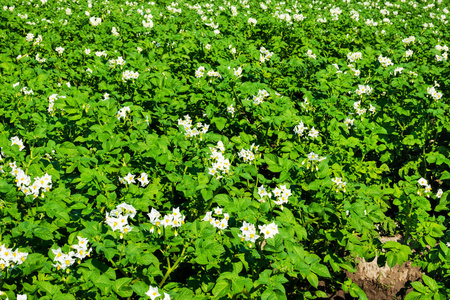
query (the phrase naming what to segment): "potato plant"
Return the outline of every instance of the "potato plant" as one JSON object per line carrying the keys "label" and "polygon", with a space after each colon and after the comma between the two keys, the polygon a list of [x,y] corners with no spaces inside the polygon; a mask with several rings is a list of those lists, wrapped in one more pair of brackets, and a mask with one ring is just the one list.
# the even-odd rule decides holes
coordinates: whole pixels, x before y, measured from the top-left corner
{"label": "potato plant", "polygon": [[[4,0],[0,11],[0,299],[325,299],[340,289],[359,299],[368,299],[362,288],[345,278],[345,271],[354,272],[361,258],[391,267],[410,261],[424,271],[422,280],[410,284],[413,289],[405,299],[447,299],[450,295],[450,234],[448,193],[450,181],[449,49],[450,42],[448,1],[332,1],[179,0],[175,1]],[[402,234],[403,242],[380,243],[380,236]]]}

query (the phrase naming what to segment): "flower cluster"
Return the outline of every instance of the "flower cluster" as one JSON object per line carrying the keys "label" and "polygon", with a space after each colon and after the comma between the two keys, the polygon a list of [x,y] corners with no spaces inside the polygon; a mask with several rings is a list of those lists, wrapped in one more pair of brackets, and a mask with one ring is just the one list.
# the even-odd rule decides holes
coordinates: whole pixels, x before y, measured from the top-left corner
{"label": "flower cluster", "polygon": [[[210,77],[222,78],[222,77],[219,72],[212,70],[211,70],[207,72],[207,75]],[[209,81],[212,82],[212,80]]]}
{"label": "flower cluster", "polygon": [[22,151],[25,147],[22,140],[17,136],[13,136],[15,137],[11,137],[10,142],[11,140],[11,146],[17,145],[19,147],[19,151]]}
{"label": "flower cluster", "polygon": [[241,78],[242,76],[242,68],[240,67],[237,69],[233,68],[234,72],[234,76],[238,77],[236,78]]}
{"label": "flower cluster", "polygon": [[401,74],[404,69],[403,67],[397,67],[394,71],[394,76],[398,75],[396,74]]}
{"label": "flower cluster", "polygon": [[133,227],[129,226],[128,221],[128,216],[133,220],[136,214],[136,209],[131,205],[125,204],[127,203],[122,203],[113,210],[110,213],[106,212],[106,218],[105,222],[110,226],[113,231],[119,230],[121,233],[120,238],[123,238],[123,233],[127,233],[131,231]]}
{"label": "flower cluster", "polygon": [[37,56],[35,58],[39,63],[43,63],[46,62],[46,58],[40,58],[40,54],[39,53],[35,55]]}
{"label": "flower cluster", "polygon": [[147,17],[146,20],[143,20],[142,23],[145,28],[153,28],[154,25],[152,19],[149,17]]}
{"label": "flower cluster", "polygon": [[275,197],[278,199],[274,201],[275,203],[276,204],[281,206],[281,209],[283,209],[283,204],[287,204],[288,202],[288,198],[292,195],[291,190],[286,187],[286,185],[280,185],[280,187],[276,187],[272,192],[274,197]]}
{"label": "flower cluster", "polygon": [[[427,180],[423,178],[421,178],[418,180],[418,184],[423,187],[424,187],[425,194],[428,198],[429,197],[432,190],[432,189],[431,185],[429,185]],[[419,190],[417,191],[418,195],[421,195],[421,191]]]}
{"label": "flower cluster", "polygon": [[362,56],[361,52],[353,52],[355,53],[350,52],[347,54],[347,58],[350,62],[354,62],[361,59],[362,57]]}
{"label": "flower cluster", "polygon": [[308,50],[306,54],[309,58],[314,59],[316,59],[316,54],[313,54],[312,50]]}
{"label": "flower cluster", "polygon": [[96,51],[95,54],[97,57],[103,57],[101,56],[107,57],[107,55],[106,51]]}
{"label": "flower cluster", "polygon": [[122,81],[124,82],[131,79],[132,80],[137,79],[139,77],[139,73],[137,71],[135,72],[127,70],[122,73]]}
{"label": "flower cluster", "polygon": [[[205,221],[210,222],[211,225],[221,230],[226,229],[228,226],[229,214],[227,213],[223,213],[223,208],[217,207],[211,211],[207,212],[205,216],[202,220]],[[223,219],[215,218],[222,215],[223,214]],[[215,217],[213,216],[213,212],[217,216]]]}
{"label": "flower cluster", "polygon": [[23,91],[23,94],[28,95],[34,95],[34,93],[32,89],[28,89],[27,87],[23,87],[21,90],[22,93]]}
{"label": "flower cluster", "polygon": [[32,33],[28,33],[26,36],[26,41],[29,42],[33,41],[34,37],[34,34]]}
{"label": "flower cluster", "polygon": [[233,104],[231,104],[231,105],[227,107],[227,112],[231,114],[233,117],[235,112],[235,107],[234,109]]}
{"label": "flower cluster", "polygon": [[403,39],[402,42],[406,45],[411,44],[409,43],[413,43],[415,42],[415,38],[414,36],[410,36],[410,37]]}
{"label": "flower cluster", "polygon": [[258,105],[262,103],[264,99],[270,96],[270,95],[264,88],[263,90],[259,90],[257,95],[255,96],[253,96],[253,103],[256,105]]}
{"label": "flower cluster", "polygon": [[242,233],[237,235],[241,238],[241,241],[248,241],[255,244],[256,240],[261,236],[257,235],[256,234],[256,228],[254,224],[248,223],[245,220],[244,222],[241,228],[240,227],[241,232]]}
{"label": "flower cluster", "polygon": [[413,51],[409,49],[407,51],[406,49],[405,56],[407,58],[412,57],[413,53]]}
{"label": "flower cluster", "polygon": [[28,255],[28,253],[23,252],[19,252],[17,248],[14,252],[12,248],[10,248],[4,247],[6,246],[1,244],[0,249],[0,269],[3,270],[11,266],[12,267],[22,264],[26,259]]}
{"label": "flower cluster", "polygon": [[[127,184],[136,183],[135,178],[137,176],[130,173],[127,174],[127,175],[122,178],[123,177],[119,177],[119,179],[120,183],[127,182]],[[140,174],[140,175],[137,179],[141,185],[141,187],[144,187],[148,185],[149,184],[148,175],[148,174],[144,172]]]}
{"label": "flower cluster", "polygon": [[56,53],[57,51],[60,56],[61,56],[65,49],[62,47],[58,47],[55,49]]}
{"label": "flower cluster", "polygon": [[222,141],[219,141],[216,147],[210,147],[211,154],[209,158],[213,161],[212,166],[209,170],[209,174],[217,177],[218,178],[222,178],[222,175],[229,173],[230,168],[230,164],[229,159],[226,159],[223,155],[225,149]]}
{"label": "flower cluster", "polygon": [[255,26],[257,24],[257,20],[253,18],[249,18],[248,21],[249,24]]}
{"label": "flower cluster", "polygon": [[348,67],[353,73],[354,76],[359,76],[360,74],[360,70],[356,69],[353,64],[349,64]]}
{"label": "flower cluster", "polygon": [[259,202],[262,203],[264,202],[264,197],[266,196],[271,199],[273,193],[273,196],[277,199],[273,201],[276,203],[274,204],[280,205],[282,210],[283,208],[283,204],[289,203],[288,202],[288,198],[292,195],[291,190],[286,187],[286,185],[280,185],[280,187],[276,187],[272,192],[270,192],[263,186],[265,185],[261,185],[258,189],[258,194],[260,197]]}
{"label": "flower cluster", "polygon": [[33,43],[33,46],[39,45],[43,40],[42,36],[40,35],[38,35]]}
{"label": "flower cluster", "polygon": [[445,51],[442,55],[438,55],[438,54],[435,55],[436,61],[446,61],[448,59],[448,55],[447,53],[449,49],[446,44],[443,46],[437,45],[435,47],[436,50],[441,51]]}
{"label": "flower cluster", "polygon": [[369,85],[358,85],[358,89],[354,92],[358,95],[361,96],[365,94],[370,95],[372,94],[373,90]]}
{"label": "flower cluster", "polygon": [[[41,40],[43,40],[41,35],[38,35],[33,43],[33,46],[38,45],[43,41]],[[28,42],[32,42],[34,38],[34,34],[32,33],[30,33],[26,35],[26,41]]]}
{"label": "flower cluster", "polygon": [[244,160],[244,162],[248,162],[251,163],[255,158],[255,154],[253,153],[253,149],[255,149],[255,153],[258,150],[259,146],[255,146],[253,142],[249,150],[245,149],[241,149],[241,150],[238,154],[238,156]]}
{"label": "flower cluster", "polygon": [[25,174],[25,172],[21,168],[17,167],[15,162],[9,164],[12,169],[11,175],[15,176],[16,185],[26,196],[31,195],[35,198],[37,198],[42,190],[41,196],[44,197],[44,192],[50,191],[52,187],[52,182],[51,175],[47,174],[47,173],[43,176],[34,178],[34,181],[31,185],[31,177]]}
{"label": "flower cluster", "polygon": [[124,107],[117,112],[117,117],[120,122],[120,119],[123,118],[125,119],[127,111],[128,112],[130,112],[130,108],[127,106]]}
{"label": "flower cluster", "polygon": [[196,78],[200,78],[203,77],[205,70],[206,69],[202,66],[201,66],[196,70],[195,75]]}
{"label": "flower cluster", "polygon": [[427,94],[431,96],[435,101],[437,101],[442,98],[443,95],[442,92],[440,92],[436,91],[435,87],[428,87],[427,90]]}
{"label": "flower cluster", "polygon": [[[354,109],[355,109],[358,116],[361,116],[367,112],[367,109],[361,107],[361,101],[356,101],[353,105]],[[376,109],[372,104],[369,104],[369,111],[373,114],[375,113]]]}
{"label": "flower cluster", "polygon": [[119,35],[118,31],[117,31],[116,27],[112,27],[112,31],[111,31],[113,36],[118,37]]}
{"label": "flower cluster", "polygon": [[95,27],[101,24],[102,20],[101,18],[97,18],[93,16],[93,17],[90,18],[89,21],[90,19],[90,24]]}
{"label": "flower cluster", "polygon": [[345,187],[347,183],[342,180],[342,178],[338,177],[336,177],[332,179],[332,181],[336,186],[336,192],[338,192],[342,189],[344,193],[346,192]]}
{"label": "flower cluster", "polygon": [[344,122],[345,126],[346,124],[347,129],[351,129],[349,128],[354,125],[354,123],[355,119],[347,118],[346,119]]}
{"label": "flower cluster", "polygon": [[[149,286],[149,290],[146,293],[147,296],[150,297],[151,300],[155,300],[157,298],[161,296],[161,295],[158,290],[158,287],[155,287]],[[169,300],[171,299],[169,294],[165,293],[164,294],[164,298],[160,300]]]}
{"label": "flower cluster", "polygon": [[273,54],[274,53],[267,50],[263,47],[261,47],[260,50],[260,62],[263,63],[267,60],[269,60],[272,56]]}
{"label": "flower cluster", "polygon": [[197,127],[193,127],[192,125],[192,121],[189,115],[184,115],[185,119],[184,120],[180,119],[178,121],[178,125],[182,125],[184,127],[186,139],[187,138],[195,136],[200,135],[200,139],[202,139],[202,135],[207,133],[208,129],[209,129],[209,125],[200,123],[201,122],[197,123]]}
{"label": "flower cluster", "polygon": [[385,57],[384,57],[380,55],[378,58],[378,60],[383,67],[385,67],[392,66],[393,64],[391,60],[389,58]]}
{"label": "flower cluster", "polygon": [[126,62],[121,56],[116,59],[113,59],[109,60],[109,65],[112,69],[113,68],[117,65],[120,66],[124,66]]}
{"label": "flower cluster", "polygon": [[[308,127],[304,125],[304,124],[301,120],[300,123],[294,127],[294,133],[301,137],[303,136],[304,131],[308,129]],[[313,127],[312,127],[309,133],[308,132],[308,136],[314,139],[318,137],[320,132]]]}
{"label": "flower cluster", "polygon": [[[257,235],[256,234],[256,228],[254,224],[248,223],[244,221],[243,225],[240,229],[242,233],[237,235],[241,238],[241,241],[248,241],[255,244],[256,240],[261,236]],[[260,234],[263,234],[265,239],[269,238],[273,238],[275,235],[279,233],[278,228],[278,227],[274,222],[266,225],[259,225],[258,227],[260,231]]]}
{"label": "flower cluster", "polygon": [[89,241],[87,238],[82,238],[78,236],[79,243],[75,245],[70,246],[77,251],[71,251],[67,254],[62,252],[61,248],[56,249],[52,249],[52,251],[55,255],[54,261],[57,262],[53,266],[59,270],[61,269],[64,270],[69,267],[75,263],[76,259],[79,259],[79,262],[86,257],[89,257],[92,251],[92,247],[88,249],[88,245]]}
{"label": "flower cluster", "polygon": [[298,22],[301,21],[302,21],[307,18],[302,14],[294,14],[293,17],[294,20]]}
{"label": "flower cluster", "polygon": [[[185,216],[181,214],[179,208],[174,208],[173,207],[172,212],[173,213],[165,215],[161,220],[161,216],[160,212],[153,208],[152,208],[150,213],[147,214],[150,220],[150,222],[154,225],[150,230],[151,233],[153,233],[155,229],[155,225],[158,229],[158,234],[162,234],[161,233],[160,227],[162,226],[166,227],[170,226],[175,228],[180,227],[184,224]],[[174,233],[176,237],[178,234],[176,228]]]}

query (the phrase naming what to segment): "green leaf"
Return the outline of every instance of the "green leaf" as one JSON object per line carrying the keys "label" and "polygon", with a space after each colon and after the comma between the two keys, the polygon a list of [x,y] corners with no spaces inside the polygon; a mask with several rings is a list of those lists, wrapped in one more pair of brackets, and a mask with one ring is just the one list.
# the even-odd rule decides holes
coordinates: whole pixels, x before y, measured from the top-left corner
{"label": "green leaf", "polygon": [[131,296],[133,293],[133,291],[131,287],[127,286],[132,280],[132,278],[123,277],[115,281],[114,281],[112,286],[114,291],[120,296],[123,297],[131,297]]}
{"label": "green leaf", "polygon": [[145,284],[144,282],[138,281],[132,285],[132,290],[139,296],[144,297],[146,293],[149,289],[149,285]]}
{"label": "green leaf", "polygon": [[212,291],[215,299],[218,299],[225,296],[226,295],[231,291],[231,287],[230,283],[226,280],[218,280],[216,284]]}
{"label": "green leaf", "polygon": [[308,282],[314,287],[316,288],[318,287],[319,279],[318,281],[318,276],[315,274],[311,272],[307,277]]}
{"label": "green leaf", "polygon": [[432,291],[437,292],[439,289],[439,287],[436,281],[430,277],[424,274],[423,273],[422,278],[424,282]]}
{"label": "green leaf", "polygon": [[56,293],[58,294],[54,295],[52,299],[55,300],[74,300],[76,299],[73,295],[69,294]]}
{"label": "green leaf", "polygon": [[269,289],[265,290],[261,296],[261,300],[286,300],[287,298],[285,294],[281,291],[277,289],[267,288]]}
{"label": "green leaf", "polygon": [[103,295],[107,295],[109,292],[111,288],[111,282],[109,278],[104,275],[103,275],[96,277],[92,278],[92,280],[96,287],[98,287]]}
{"label": "green leaf", "polygon": [[408,293],[404,299],[405,300],[417,300],[421,298],[422,296],[423,295],[415,291],[412,291]]}
{"label": "green leaf", "polygon": [[53,235],[49,228],[44,228],[40,227],[33,230],[33,234],[37,237],[44,240],[49,240],[53,239]]}
{"label": "green leaf", "polygon": [[221,131],[222,131],[225,126],[227,122],[227,119],[226,119],[222,117],[216,117],[211,120],[211,123],[215,123],[218,130]]}
{"label": "green leaf", "polygon": [[52,295],[53,295],[59,290],[58,286],[54,285],[53,286],[50,282],[44,281],[40,281],[36,283],[36,284],[40,290],[45,291],[45,293]]}
{"label": "green leaf", "polygon": [[0,179],[0,192],[2,193],[6,193],[13,188],[15,187],[13,185],[8,183],[6,180],[2,179]]}
{"label": "green leaf", "polygon": [[331,278],[331,273],[330,275],[328,268],[324,265],[319,263],[315,263],[311,265],[311,270],[319,276],[327,278]]}

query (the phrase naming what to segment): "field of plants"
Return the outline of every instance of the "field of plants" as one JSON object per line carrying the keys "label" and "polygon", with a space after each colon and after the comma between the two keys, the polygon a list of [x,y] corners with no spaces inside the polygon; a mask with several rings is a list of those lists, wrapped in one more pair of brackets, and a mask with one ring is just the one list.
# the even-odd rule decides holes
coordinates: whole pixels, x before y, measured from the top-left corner
{"label": "field of plants", "polygon": [[[340,290],[355,298],[368,299],[363,289],[345,275],[354,272],[361,259],[392,267],[408,262],[421,268],[421,279],[407,283],[398,299],[447,299],[450,295],[450,126],[449,1],[362,1],[190,0],[144,2],[65,0],[2,0],[0,14],[0,299],[303,299],[330,298]],[[401,235],[403,240],[381,243],[381,237]]]}

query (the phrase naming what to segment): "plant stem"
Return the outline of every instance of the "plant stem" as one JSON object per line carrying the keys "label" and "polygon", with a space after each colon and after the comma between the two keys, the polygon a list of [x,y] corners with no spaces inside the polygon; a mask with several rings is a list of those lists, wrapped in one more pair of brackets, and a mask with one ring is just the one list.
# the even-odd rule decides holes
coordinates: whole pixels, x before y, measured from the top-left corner
{"label": "plant stem", "polygon": [[174,271],[184,258],[184,254],[189,245],[188,243],[187,245],[185,245],[179,257],[172,267],[170,267],[170,262],[167,271],[159,285],[159,288],[162,288],[163,285],[169,276],[172,271]]}

